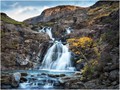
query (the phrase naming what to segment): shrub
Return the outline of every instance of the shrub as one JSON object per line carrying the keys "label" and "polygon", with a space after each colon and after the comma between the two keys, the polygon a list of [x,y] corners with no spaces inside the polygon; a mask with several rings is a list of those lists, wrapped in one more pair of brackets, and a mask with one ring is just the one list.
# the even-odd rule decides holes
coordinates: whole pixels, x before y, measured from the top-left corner
{"label": "shrub", "polygon": [[88,77],[86,78],[91,79],[92,78],[94,73],[96,69],[96,67],[98,64],[98,60],[93,60],[95,59],[91,60],[90,60],[89,64],[85,65],[85,66],[82,71],[83,77]]}
{"label": "shrub", "polygon": [[93,44],[93,40],[91,38],[87,37],[83,37],[79,38],[72,38],[67,40],[67,41],[70,45],[71,50],[75,53],[78,54],[80,54],[80,50],[83,50],[91,48]]}

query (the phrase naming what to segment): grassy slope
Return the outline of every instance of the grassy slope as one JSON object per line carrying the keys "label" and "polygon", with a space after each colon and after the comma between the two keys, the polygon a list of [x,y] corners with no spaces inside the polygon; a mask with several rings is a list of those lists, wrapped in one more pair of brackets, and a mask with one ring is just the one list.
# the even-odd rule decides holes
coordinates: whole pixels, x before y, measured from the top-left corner
{"label": "grassy slope", "polygon": [[0,14],[1,20],[2,21],[3,21],[7,23],[18,25],[23,25],[25,23],[16,21],[13,19],[12,19],[5,14],[3,13]]}

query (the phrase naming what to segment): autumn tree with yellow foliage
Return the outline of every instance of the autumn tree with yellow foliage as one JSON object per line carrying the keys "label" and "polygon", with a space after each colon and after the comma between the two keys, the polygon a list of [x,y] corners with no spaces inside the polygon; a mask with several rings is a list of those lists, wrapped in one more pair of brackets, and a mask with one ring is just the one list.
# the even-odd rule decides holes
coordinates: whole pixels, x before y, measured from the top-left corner
{"label": "autumn tree with yellow foliage", "polygon": [[79,52],[82,52],[87,49],[90,49],[93,45],[93,39],[89,37],[82,37],[80,38],[72,38],[67,40],[67,41],[70,45],[70,49],[76,54],[82,54]]}

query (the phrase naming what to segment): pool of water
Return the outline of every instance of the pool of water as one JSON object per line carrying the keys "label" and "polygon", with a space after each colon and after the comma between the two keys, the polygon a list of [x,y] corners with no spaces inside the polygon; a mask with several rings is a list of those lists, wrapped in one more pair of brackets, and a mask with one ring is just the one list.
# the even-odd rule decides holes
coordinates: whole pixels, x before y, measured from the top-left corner
{"label": "pool of water", "polygon": [[[64,75],[69,76],[70,76],[74,74],[75,72],[76,71],[64,70],[47,70],[43,69],[45,70],[41,69],[43,70],[15,70],[11,71],[13,70],[9,71],[2,71],[2,73],[13,73],[18,72],[23,73],[27,73],[28,75],[24,77],[28,80],[25,82],[20,83],[18,89],[43,89],[41,90],[46,89],[44,90],[49,89],[63,89],[64,87],[60,84],[59,79],[61,77],[55,77],[54,75],[66,74]],[[53,77],[49,76],[52,75],[53,75]]]}

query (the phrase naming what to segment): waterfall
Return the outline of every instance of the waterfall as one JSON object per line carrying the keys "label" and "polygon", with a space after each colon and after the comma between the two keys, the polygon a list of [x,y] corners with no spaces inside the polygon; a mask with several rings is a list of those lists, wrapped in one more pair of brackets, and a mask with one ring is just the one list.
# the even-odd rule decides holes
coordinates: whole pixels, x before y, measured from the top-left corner
{"label": "waterfall", "polygon": [[72,31],[71,27],[67,27],[69,28],[66,28],[66,34],[70,34]]}
{"label": "waterfall", "polygon": [[54,42],[53,46],[50,47],[47,52],[44,58],[41,66],[40,69],[48,69],[63,70],[68,70],[71,66],[71,59],[70,61],[71,57],[71,52],[70,54],[69,50],[67,46],[62,44],[63,43],[59,41],[55,41],[55,44]]}
{"label": "waterfall", "polygon": [[54,39],[52,35],[52,31],[50,30],[53,28],[48,27],[44,27],[40,30],[38,31],[40,32],[47,33],[49,35],[50,39],[54,41]]}
{"label": "waterfall", "polygon": [[[75,70],[70,68],[72,68],[71,65],[71,53],[68,48],[68,43],[67,45],[63,45],[61,41],[54,41],[53,45],[49,48],[45,56],[44,57],[44,58],[40,66],[40,69],[45,69],[60,70]],[[52,36],[51,28],[49,27],[45,28],[44,28],[39,31],[39,32],[43,32],[48,34],[51,39],[54,40],[54,38]],[[68,33],[72,32],[70,30],[70,28],[67,28],[69,29],[65,29],[68,30]]]}

